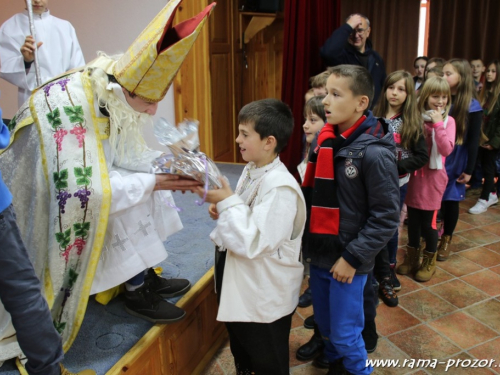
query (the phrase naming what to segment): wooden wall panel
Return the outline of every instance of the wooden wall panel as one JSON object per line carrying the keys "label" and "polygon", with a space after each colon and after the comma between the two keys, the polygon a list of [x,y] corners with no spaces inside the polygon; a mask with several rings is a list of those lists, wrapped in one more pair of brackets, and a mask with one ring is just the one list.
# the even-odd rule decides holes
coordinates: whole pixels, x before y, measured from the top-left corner
{"label": "wooden wall panel", "polygon": [[[217,5],[208,22],[209,26],[204,29],[174,81],[175,89],[176,120],[179,121],[186,117],[200,120],[200,136],[201,150],[216,161],[231,162],[243,162],[234,142],[237,133],[237,114],[244,105],[256,100],[267,98],[281,98],[281,90],[283,46],[283,18],[279,15],[271,25],[260,31],[242,48],[240,44],[240,22],[242,18],[233,0],[218,0]],[[196,1],[192,0],[179,9],[175,22],[180,22],[195,15],[213,1],[207,0]],[[248,25],[250,15],[245,15],[245,25]],[[245,66],[244,55],[248,66]]]}
{"label": "wooden wall panel", "polygon": [[233,162],[235,157],[234,126],[235,117],[234,114],[234,78],[233,35],[232,31],[233,23],[233,1],[229,0],[218,0],[216,8],[216,18],[211,20],[210,47],[211,96],[212,104],[212,156],[214,160],[222,162]]}
{"label": "wooden wall panel", "polygon": [[[209,36],[210,27],[204,27],[200,33],[190,52],[184,61],[174,81],[175,88],[174,92],[176,115],[176,121],[179,122],[186,118],[197,119],[200,123],[199,133],[200,137],[200,146],[201,150],[211,157],[213,153],[212,150],[212,120],[211,115],[212,111],[210,94],[211,90],[211,80],[209,66],[209,54],[207,53],[210,49]],[[195,16],[202,11],[209,2],[205,1],[192,0],[186,1],[178,8],[174,22],[176,24]],[[211,18],[217,10],[217,6],[211,16]],[[211,20],[206,21],[210,24]]]}
{"label": "wooden wall panel", "polygon": [[219,54],[211,54],[211,65],[218,68],[212,70],[212,90],[211,95],[213,100],[212,129],[213,158],[217,161],[232,162],[234,158],[234,136],[233,129],[234,125],[233,106],[233,91],[231,85],[232,77],[228,76],[231,72],[231,53]]}

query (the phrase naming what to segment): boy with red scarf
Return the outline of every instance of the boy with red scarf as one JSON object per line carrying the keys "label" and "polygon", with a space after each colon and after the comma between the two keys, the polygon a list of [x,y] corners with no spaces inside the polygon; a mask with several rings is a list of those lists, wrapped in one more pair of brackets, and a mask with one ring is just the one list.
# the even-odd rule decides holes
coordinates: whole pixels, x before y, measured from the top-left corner
{"label": "boy with red scarf", "polygon": [[366,364],[367,354],[361,333],[364,327],[363,292],[368,273],[372,272],[375,257],[393,235],[398,225],[399,215],[398,201],[399,193],[398,176],[392,135],[385,136],[381,125],[368,109],[374,94],[373,82],[369,73],[365,68],[353,65],[340,65],[329,69],[330,75],[327,82],[327,95],[323,101],[327,122],[318,136],[318,145],[310,157],[303,184],[303,190],[308,211],[305,238],[304,257],[311,265],[311,285],[315,318],[325,342],[325,351],[330,363],[328,374],[369,374],[374,370]]}

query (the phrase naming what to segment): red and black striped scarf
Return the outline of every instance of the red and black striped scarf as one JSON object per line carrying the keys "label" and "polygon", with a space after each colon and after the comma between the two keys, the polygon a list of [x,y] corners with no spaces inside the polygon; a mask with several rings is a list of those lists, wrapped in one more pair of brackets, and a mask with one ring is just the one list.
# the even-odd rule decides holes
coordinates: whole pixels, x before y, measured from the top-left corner
{"label": "red and black striped scarf", "polygon": [[337,183],[335,179],[334,162],[334,154],[339,151],[345,141],[365,120],[367,116],[362,116],[354,125],[339,135],[337,125],[325,124],[318,136],[318,145],[312,154],[308,163],[302,187],[306,198],[306,203],[310,212],[308,231],[311,241],[315,235],[320,238],[324,238],[330,236],[337,236],[339,228],[339,206],[337,194]]}

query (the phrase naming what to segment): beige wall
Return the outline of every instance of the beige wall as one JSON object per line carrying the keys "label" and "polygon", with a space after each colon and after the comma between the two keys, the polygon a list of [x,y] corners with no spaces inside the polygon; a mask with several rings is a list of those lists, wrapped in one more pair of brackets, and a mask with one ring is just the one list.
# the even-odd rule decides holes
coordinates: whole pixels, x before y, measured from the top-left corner
{"label": "beige wall", "polygon": [[[52,15],[69,21],[74,26],[86,61],[90,61],[96,57],[96,51],[102,50],[109,54],[114,54],[124,52],[162,7],[166,4],[168,0],[88,0],[84,1],[62,0],[49,0],[49,8]],[[0,78],[0,106],[4,112],[3,118],[11,118],[17,110],[17,88]],[[16,13],[21,12],[25,9],[24,0],[0,0],[0,25]],[[173,91],[171,87],[166,97],[159,105],[157,116],[161,116],[174,123],[175,119]],[[153,147],[156,143],[150,129],[145,129],[145,138]],[[185,0],[184,4],[195,0]]]}

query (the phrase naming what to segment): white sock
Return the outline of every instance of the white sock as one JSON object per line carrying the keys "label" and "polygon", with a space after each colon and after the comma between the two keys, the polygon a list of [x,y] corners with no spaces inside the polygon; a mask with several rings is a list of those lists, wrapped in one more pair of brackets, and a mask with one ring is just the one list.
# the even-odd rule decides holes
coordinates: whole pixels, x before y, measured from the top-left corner
{"label": "white sock", "polygon": [[144,282],[139,285],[134,285],[126,283],[125,284],[126,290],[129,291],[134,291],[139,288],[143,286],[144,284]]}

